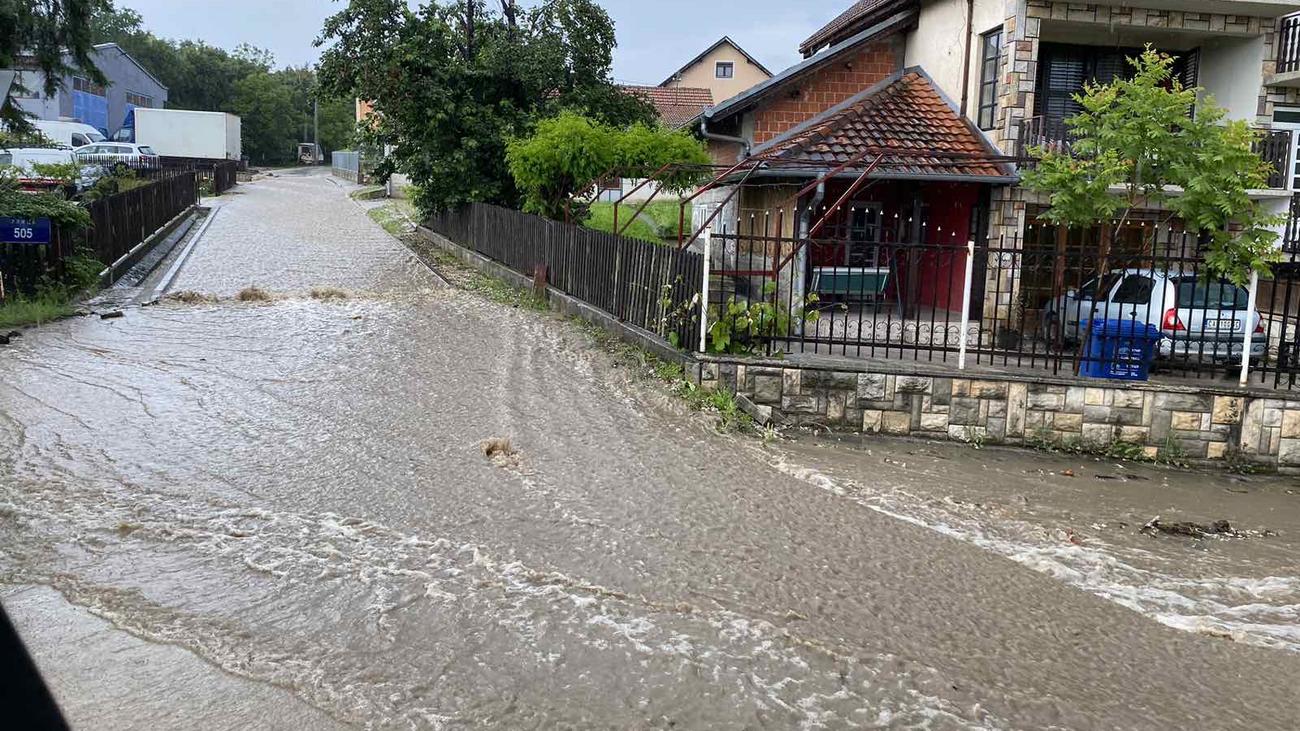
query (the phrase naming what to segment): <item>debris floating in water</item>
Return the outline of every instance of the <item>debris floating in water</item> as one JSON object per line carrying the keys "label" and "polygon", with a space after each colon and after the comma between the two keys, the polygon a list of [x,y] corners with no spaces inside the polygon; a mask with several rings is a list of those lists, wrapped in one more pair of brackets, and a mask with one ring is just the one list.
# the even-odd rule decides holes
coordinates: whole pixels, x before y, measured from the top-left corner
{"label": "debris floating in water", "polygon": [[316,287],[311,289],[309,293],[311,298],[318,300],[334,300],[345,299],[349,297],[349,293],[342,289],[334,287]]}
{"label": "debris floating in water", "polygon": [[1187,521],[1164,522],[1157,516],[1148,521],[1140,531],[1149,535],[1164,534],[1202,538],[1212,536],[1234,536],[1238,535],[1227,520],[1218,520],[1208,524],[1203,524]]}
{"label": "debris floating in water", "polygon": [[513,467],[519,464],[519,455],[513,446],[509,438],[492,438],[483,441],[480,445],[483,454],[498,467]]}
{"label": "debris floating in water", "polygon": [[212,303],[218,301],[215,296],[191,290],[183,290],[166,295],[166,300],[188,304],[195,304]]}
{"label": "debris floating in water", "polygon": [[273,296],[267,291],[255,286],[251,286],[239,291],[236,297],[237,300],[243,302],[270,301]]}

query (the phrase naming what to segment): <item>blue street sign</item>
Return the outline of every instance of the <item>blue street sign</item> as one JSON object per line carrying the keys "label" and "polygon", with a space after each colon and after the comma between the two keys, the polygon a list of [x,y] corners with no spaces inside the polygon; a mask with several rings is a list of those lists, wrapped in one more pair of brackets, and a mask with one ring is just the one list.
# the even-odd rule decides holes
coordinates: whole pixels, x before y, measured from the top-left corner
{"label": "blue street sign", "polygon": [[5,217],[0,217],[0,242],[7,243],[32,244],[47,244],[51,242],[52,230],[51,222],[49,218],[24,219]]}

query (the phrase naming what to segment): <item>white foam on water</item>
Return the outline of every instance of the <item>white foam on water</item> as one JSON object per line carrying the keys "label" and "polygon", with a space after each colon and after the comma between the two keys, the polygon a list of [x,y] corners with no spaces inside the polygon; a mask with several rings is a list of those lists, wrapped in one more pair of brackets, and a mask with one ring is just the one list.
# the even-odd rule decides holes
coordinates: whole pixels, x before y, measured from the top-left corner
{"label": "white foam on water", "polygon": [[[95,613],[145,638],[182,645],[232,673],[288,688],[343,719],[384,719],[384,724],[419,728],[474,723],[474,705],[425,695],[424,680],[409,673],[413,658],[393,663],[350,655],[328,615],[281,628],[282,613],[258,614],[259,595],[285,606],[318,604],[350,610],[339,619],[364,619],[373,649],[402,653],[401,638],[426,616],[450,622],[463,614],[509,637],[512,658],[535,657],[538,673],[554,673],[559,658],[594,660],[593,667],[616,669],[629,694],[653,687],[669,702],[681,677],[708,678],[740,712],[773,713],[807,729],[870,724],[883,712],[893,724],[919,728],[1002,728],[1008,725],[917,690],[934,671],[820,646],[768,621],[729,611],[660,603],[561,573],[535,569],[517,560],[499,560],[485,546],[407,534],[377,523],[333,514],[310,514],[213,504],[203,500],[124,489],[121,485],[0,487],[0,510],[52,543],[127,560],[107,578],[80,568],[65,572],[56,559],[21,566],[24,581],[50,584]],[[196,615],[152,595],[157,569],[182,556],[181,581],[214,581],[216,576],[245,571],[216,618]],[[481,660],[467,658],[471,675]],[[140,566],[125,557],[144,557]]]}
{"label": "white foam on water", "polygon": [[[1150,556],[1139,549],[1121,549],[1094,538],[1086,546],[1053,539],[1049,531],[1022,521],[1003,518],[997,527],[957,514],[955,510],[937,506],[944,501],[925,500],[902,491],[880,491],[850,480],[841,480],[809,466],[792,463],[783,456],[768,457],[768,463],[777,470],[810,485],[854,501],[873,511],[988,549],[1032,569],[1112,601],[1166,625],[1182,630],[1226,637],[1246,643],[1300,653],[1300,589],[1300,578],[1223,576],[1189,578],[1136,567],[1121,555]],[[1031,536],[1041,536],[1041,540],[1030,542]]]}

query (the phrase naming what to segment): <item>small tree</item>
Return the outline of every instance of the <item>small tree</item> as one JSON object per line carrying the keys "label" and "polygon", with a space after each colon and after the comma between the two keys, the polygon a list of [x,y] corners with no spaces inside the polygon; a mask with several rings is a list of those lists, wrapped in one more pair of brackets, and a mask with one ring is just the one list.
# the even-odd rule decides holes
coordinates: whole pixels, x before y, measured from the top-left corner
{"label": "small tree", "polygon": [[1266,187],[1270,168],[1252,149],[1258,134],[1243,121],[1225,120],[1225,111],[1205,95],[1197,88],[1184,88],[1172,73],[1174,59],[1149,47],[1138,58],[1128,59],[1134,70],[1134,77],[1102,85],[1090,84],[1075,98],[1083,110],[1065,122],[1075,137],[1071,151],[1037,149],[1037,167],[1024,172],[1023,185],[1049,196],[1050,207],[1041,217],[1055,224],[1069,226],[1114,225],[1116,234],[1137,209],[1164,208],[1169,218],[1180,217],[1189,232],[1209,235],[1208,267],[1234,283],[1244,284],[1252,269],[1266,273],[1279,256],[1273,245],[1278,235],[1268,227],[1280,224],[1280,217],[1267,213],[1248,191]]}
{"label": "small tree", "polygon": [[[523,210],[560,220],[573,197],[595,184],[600,176],[611,173],[631,177],[648,176],[666,165],[673,167],[657,176],[660,186],[671,192],[681,192],[698,183],[710,159],[701,142],[684,133],[638,124],[623,130],[600,124],[571,111],[540,122],[533,136],[511,141],[506,158],[516,186],[523,194]],[[584,211],[570,211],[575,218],[582,219]]]}

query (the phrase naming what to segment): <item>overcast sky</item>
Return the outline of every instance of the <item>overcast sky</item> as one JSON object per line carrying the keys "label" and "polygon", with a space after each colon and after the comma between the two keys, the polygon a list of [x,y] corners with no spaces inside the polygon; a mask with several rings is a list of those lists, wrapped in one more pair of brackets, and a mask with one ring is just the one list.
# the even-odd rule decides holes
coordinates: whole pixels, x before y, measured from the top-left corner
{"label": "overcast sky", "polygon": [[[775,73],[798,61],[797,44],[851,4],[851,0],[754,0],[718,2],[695,0],[600,0],[615,21],[618,41],[614,71],[618,81],[656,85],[724,34],[730,36]],[[325,18],[345,4],[339,0],[116,0],[117,6],[133,8],[143,16],[147,28],[160,36],[178,39],[199,39],[230,50],[242,42],[271,50],[281,66],[316,62],[319,53],[311,45]]]}

